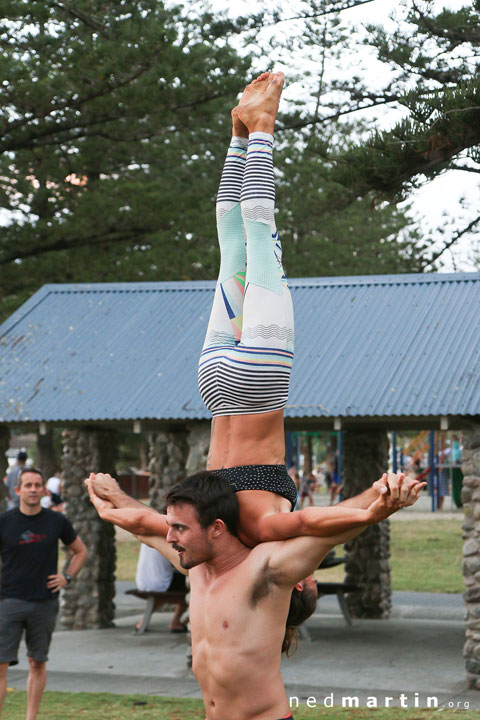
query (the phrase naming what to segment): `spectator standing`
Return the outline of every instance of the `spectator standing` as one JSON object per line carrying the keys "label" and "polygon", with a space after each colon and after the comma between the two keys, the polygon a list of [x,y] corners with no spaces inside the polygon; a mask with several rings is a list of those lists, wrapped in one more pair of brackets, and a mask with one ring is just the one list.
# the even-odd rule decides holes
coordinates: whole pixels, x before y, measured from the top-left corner
{"label": "spectator standing", "polygon": [[4,478],[4,484],[6,485],[8,492],[7,509],[11,509],[19,506],[19,497],[16,492],[17,481],[20,474],[25,467],[28,456],[24,450],[22,450],[17,453],[16,463],[13,467],[9,468],[5,477]]}
{"label": "spectator standing", "polygon": [[305,499],[308,498],[309,506],[314,506],[314,499],[313,494],[316,488],[317,484],[317,480],[315,475],[312,471],[308,473],[304,473],[302,478],[300,498],[300,509],[302,509],[304,504]]}
{"label": "spectator standing", "polygon": [[59,473],[57,473],[48,479],[46,485],[46,493],[41,502],[42,507],[49,508],[58,511],[63,511],[63,499],[62,495],[63,491],[63,481]]}
{"label": "spectator standing", "polygon": [[[0,605],[0,715],[6,693],[8,666],[18,664],[18,649],[22,635],[25,630],[29,668],[27,687],[27,709],[26,720],[35,720],[46,682],[46,665],[49,647],[58,611],[58,596],[60,589],[68,585],[85,563],[87,552],[85,546],[65,516],[41,507],[41,499],[45,493],[42,472],[34,468],[24,468],[18,477],[16,491],[19,498],[19,507],[0,514],[0,552],[2,564],[1,572]],[[67,572],[58,573],[58,543],[60,539],[73,553]]]}

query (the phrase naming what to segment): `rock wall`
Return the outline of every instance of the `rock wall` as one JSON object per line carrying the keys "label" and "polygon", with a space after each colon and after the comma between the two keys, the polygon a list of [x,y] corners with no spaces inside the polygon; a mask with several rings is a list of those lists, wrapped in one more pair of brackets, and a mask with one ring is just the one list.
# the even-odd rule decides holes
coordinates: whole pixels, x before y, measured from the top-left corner
{"label": "rock wall", "polygon": [[6,511],[7,505],[7,489],[2,480],[6,473],[8,466],[8,461],[6,455],[6,453],[9,447],[10,436],[10,432],[7,426],[0,425],[0,512]]}
{"label": "rock wall", "polygon": [[152,507],[162,512],[165,492],[179,480],[185,476],[185,469],[189,449],[187,439],[188,431],[184,429],[176,432],[161,432],[149,433],[148,437],[149,443],[149,461],[148,468],[151,473],[149,495]]}
{"label": "rock wall", "polygon": [[480,689],[480,425],[463,434],[462,470],[464,474],[462,496],[464,513],[463,534],[464,542],[462,567],[466,589],[464,594],[466,626],[466,639],[464,650],[468,685],[473,688]]}
{"label": "rock wall", "polygon": [[[346,544],[345,581],[359,586],[359,591],[348,594],[347,603],[352,616],[370,618],[388,618],[391,610],[390,535],[389,520],[367,528],[358,536]],[[364,491],[387,470],[389,445],[387,433],[381,431],[361,432],[349,431],[344,433],[343,449],[344,483],[343,497],[347,499]]]}
{"label": "rock wall", "polygon": [[74,581],[63,592],[61,615],[62,625],[69,629],[85,629],[110,627],[113,623],[115,607],[114,602],[115,588],[114,584],[115,556],[114,526],[100,519],[89,499],[83,480],[93,471],[115,474],[116,432],[101,430],[66,430],[62,433],[63,443],[62,467],[65,479],[64,494],[66,503],[65,512],[77,532],[88,548],[89,553],[85,566]]}

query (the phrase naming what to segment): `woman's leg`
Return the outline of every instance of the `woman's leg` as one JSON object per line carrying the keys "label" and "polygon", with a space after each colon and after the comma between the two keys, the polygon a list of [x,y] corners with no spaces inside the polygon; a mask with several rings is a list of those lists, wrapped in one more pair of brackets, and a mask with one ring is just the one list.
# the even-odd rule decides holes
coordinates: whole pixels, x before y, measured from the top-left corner
{"label": "woman's leg", "polygon": [[240,374],[243,378],[242,390],[246,395],[253,412],[267,412],[282,409],[287,401],[294,345],[293,305],[282,264],[282,250],[275,222],[275,187],[273,167],[273,137],[270,133],[256,130],[259,126],[257,119],[263,111],[255,110],[255,106],[271,110],[271,99],[274,103],[272,129],[283,83],[283,77],[272,75],[256,86],[257,95],[252,97],[250,105],[239,108],[240,116],[250,131],[245,169],[241,194],[241,210],[247,241],[247,264],[241,341],[236,350],[236,360]]}
{"label": "woman's leg", "polygon": [[219,392],[217,369],[218,357],[239,343],[241,338],[246,266],[246,251],[240,204],[240,197],[247,151],[248,139],[235,132],[249,134],[232,113],[234,124],[233,134],[227,154],[220,182],[216,206],[217,228],[221,259],[219,274],[207,331],[199,363],[199,390],[207,407],[214,415],[223,407],[223,401]]}
{"label": "woman's leg", "polygon": [[249,134],[249,140],[245,172],[241,196],[241,206],[244,225],[247,238],[247,261],[246,288],[243,311],[244,315],[241,341],[242,345],[277,351],[284,357],[286,351],[293,354],[294,346],[294,332],[293,307],[287,281],[282,263],[282,249],[275,221],[275,190],[273,166],[273,136],[263,132],[254,132]]}
{"label": "woman's leg", "polygon": [[248,138],[233,136],[228,150],[220,182],[216,206],[217,228],[221,259],[219,274],[210,318],[203,349],[209,348],[213,346],[234,345],[239,342],[241,336],[246,263],[245,238],[242,223],[240,197],[247,152]]}

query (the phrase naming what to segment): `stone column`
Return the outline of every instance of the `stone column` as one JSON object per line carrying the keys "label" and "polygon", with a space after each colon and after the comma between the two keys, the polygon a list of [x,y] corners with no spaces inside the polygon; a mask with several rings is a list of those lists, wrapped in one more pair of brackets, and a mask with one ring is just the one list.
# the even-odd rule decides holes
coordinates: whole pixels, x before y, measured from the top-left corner
{"label": "stone column", "polygon": [[77,579],[64,591],[61,614],[61,623],[68,629],[86,629],[113,626],[114,612],[115,533],[113,525],[102,521],[89,500],[83,481],[93,471],[115,473],[116,433],[112,431],[100,430],[66,430],[62,433],[63,443],[63,451],[64,495],[66,503],[66,514],[88,549],[89,553],[86,563]]}
{"label": "stone column", "polygon": [[[359,586],[359,591],[348,594],[347,601],[350,612],[354,617],[377,618],[389,618],[391,607],[391,584],[389,559],[390,555],[389,542],[390,537],[389,520],[381,523],[367,528],[357,537],[346,544],[345,581]],[[344,499],[349,498],[364,491],[387,470],[389,442],[385,431],[357,432],[349,431],[344,433],[344,453],[343,457],[344,475]]]}
{"label": "stone column", "polygon": [[192,422],[187,425],[188,434],[187,438],[188,448],[188,454],[186,463],[185,474],[188,476],[206,469],[210,441],[211,425],[211,421],[206,421]]}
{"label": "stone column", "polygon": [[464,513],[463,535],[464,541],[462,567],[466,589],[464,594],[466,625],[466,641],[464,647],[464,653],[469,687],[480,689],[480,424],[463,434],[462,470],[464,475],[462,497]]}
{"label": "stone column", "polygon": [[44,435],[37,433],[37,455],[36,464],[43,472],[45,480],[54,475],[57,469],[57,462],[55,455],[52,430],[48,430]]}
{"label": "stone column", "polygon": [[163,499],[166,491],[175,484],[178,479],[185,477],[185,469],[189,449],[187,439],[187,430],[183,429],[175,432],[157,432],[149,434],[149,464],[148,468],[151,473],[149,494],[152,507],[160,511],[163,507]]}
{"label": "stone column", "polygon": [[[192,422],[187,425],[188,434],[187,438],[188,450],[185,472],[186,476],[192,475],[206,468],[207,461],[210,442],[211,426],[211,421],[206,421]],[[186,598],[187,608],[183,616],[183,621],[187,623],[188,631],[186,653],[186,661],[187,667],[192,668],[192,654],[191,639],[189,619],[189,608],[190,592],[188,592]],[[187,586],[190,591],[189,581],[187,577]]]}
{"label": "stone column", "polygon": [[6,453],[9,447],[10,436],[10,432],[8,427],[4,425],[0,425],[0,512],[5,511],[7,507],[7,489],[2,480],[6,473],[8,466],[8,461],[6,455]]}

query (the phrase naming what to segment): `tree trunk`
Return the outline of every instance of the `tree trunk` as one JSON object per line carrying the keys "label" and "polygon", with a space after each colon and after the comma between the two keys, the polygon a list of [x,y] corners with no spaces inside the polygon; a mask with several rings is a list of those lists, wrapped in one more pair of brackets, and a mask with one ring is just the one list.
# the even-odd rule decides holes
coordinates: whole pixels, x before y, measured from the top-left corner
{"label": "tree trunk", "polygon": [[[389,559],[390,555],[389,544],[390,532],[388,520],[376,525],[367,527],[358,537],[346,544],[346,582],[358,585],[358,591],[349,594],[347,600],[351,614],[356,617],[375,618],[389,618],[391,607],[391,584]],[[349,498],[364,491],[388,469],[388,435],[382,431],[358,432],[349,431],[344,433],[343,459],[344,475],[344,497]]]}

